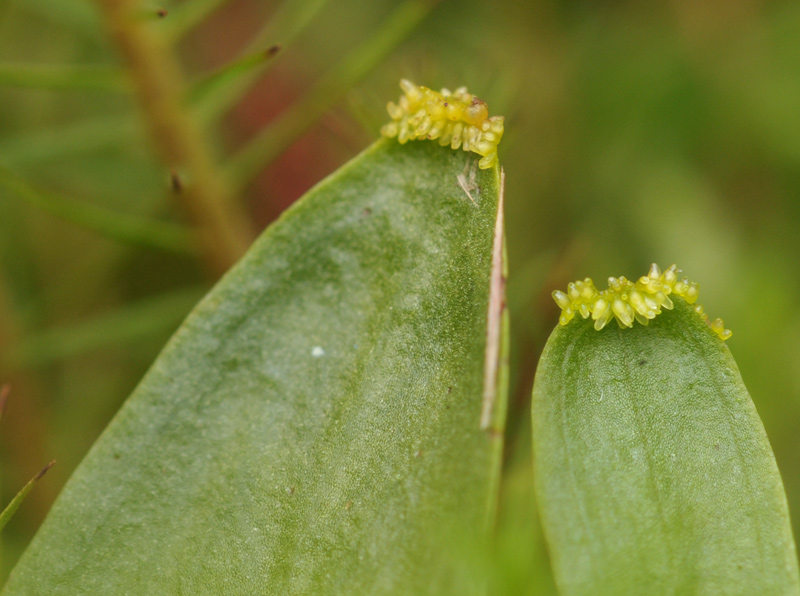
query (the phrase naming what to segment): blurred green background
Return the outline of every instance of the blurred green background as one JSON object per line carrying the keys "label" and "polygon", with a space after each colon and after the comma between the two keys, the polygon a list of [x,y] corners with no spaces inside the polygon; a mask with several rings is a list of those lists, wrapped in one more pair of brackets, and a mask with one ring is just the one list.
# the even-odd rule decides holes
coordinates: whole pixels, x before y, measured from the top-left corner
{"label": "blurred green background", "polygon": [[[10,400],[0,428],[0,459],[4,503],[51,458],[58,460],[2,534],[0,580],[5,578],[68,477],[185,315],[245,245],[308,188],[374,141],[401,76],[432,88],[466,86],[507,119],[499,160],[505,169],[512,328],[512,386],[505,484],[493,568],[497,594],[549,594],[554,592],[531,498],[529,399],[536,360],[558,316],[548,293],[577,277],[640,276],[651,263],[676,264],[701,284],[701,301],[712,318],[722,316],[735,335],[729,344],[768,431],[786,486],[797,536],[800,526],[800,138],[800,2],[743,0],[624,2],[355,1],[169,0],[0,0],[0,383],[10,385]],[[180,118],[157,120],[177,108]],[[239,240],[225,244],[225,228]]]}

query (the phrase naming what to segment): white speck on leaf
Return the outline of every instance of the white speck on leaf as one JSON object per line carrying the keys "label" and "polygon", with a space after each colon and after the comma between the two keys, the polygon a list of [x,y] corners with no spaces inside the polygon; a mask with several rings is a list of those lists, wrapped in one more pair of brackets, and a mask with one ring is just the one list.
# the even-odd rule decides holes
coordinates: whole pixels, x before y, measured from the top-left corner
{"label": "white speck on leaf", "polygon": [[316,358],[321,357],[325,355],[325,353],[324,349],[320,346],[314,346],[311,351],[311,355]]}

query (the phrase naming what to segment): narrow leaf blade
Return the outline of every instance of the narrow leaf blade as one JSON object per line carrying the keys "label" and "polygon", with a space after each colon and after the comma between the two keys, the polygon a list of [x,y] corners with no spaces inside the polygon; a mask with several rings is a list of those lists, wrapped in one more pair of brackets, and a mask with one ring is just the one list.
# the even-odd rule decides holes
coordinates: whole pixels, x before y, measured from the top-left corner
{"label": "narrow leaf blade", "polygon": [[0,531],[4,528],[19,508],[19,507],[37,483],[56,462],[53,460],[45,466],[19,491],[8,505],[0,513]]}

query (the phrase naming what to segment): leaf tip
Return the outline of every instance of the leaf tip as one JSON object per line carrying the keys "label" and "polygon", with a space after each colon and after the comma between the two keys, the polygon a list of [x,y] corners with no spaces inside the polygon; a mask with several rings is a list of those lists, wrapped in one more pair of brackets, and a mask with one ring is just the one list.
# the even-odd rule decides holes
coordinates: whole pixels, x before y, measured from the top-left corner
{"label": "leaf tip", "polygon": [[40,479],[55,465],[56,461],[57,460],[52,460],[40,470],[34,478],[34,481],[38,481]]}

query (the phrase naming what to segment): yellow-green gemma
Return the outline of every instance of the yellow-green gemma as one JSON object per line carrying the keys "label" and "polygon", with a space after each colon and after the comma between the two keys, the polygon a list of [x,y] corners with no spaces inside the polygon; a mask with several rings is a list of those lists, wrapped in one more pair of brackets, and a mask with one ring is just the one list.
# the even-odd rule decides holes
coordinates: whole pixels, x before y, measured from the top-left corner
{"label": "yellow-green gemma", "polygon": [[464,86],[452,92],[445,88],[438,92],[403,79],[400,83],[403,94],[396,103],[388,102],[387,111],[392,121],[382,127],[381,135],[396,139],[402,144],[410,140],[437,140],[440,145],[472,152],[482,156],[478,164],[481,169],[487,169],[497,164],[497,147],[503,137],[505,119],[501,116],[489,116],[487,104],[468,92]]}
{"label": "yellow-green gemma", "polygon": [[[579,313],[585,320],[591,316],[594,322],[595,329],[600,330],[614,317],[621,328],[631,328],[635,320],[644,325],[662,313],[662,308],[670,310],[674,307],[670,295],[678,296],[689,304],[695,304],[699,295],[699,283],[680,277],[681,271],[674,264],[662,273],[657,264],[653,263],[647,275],[640,277],[638,281],[632,282],[623,276],[618,278],[611,277],[608,281],[609,288],[599,292],[590,278],[569,283],[566,293],[558,290],[552,293],[553,298],[562,311],[559,321],[560,325],[566,325]],[[700,304],[694,306],[695,313],[706,321],[713,332],[722,340],[727,340],[732,336],[732,332],[724,327],[724,321],[719,318],[711,322]]]}

